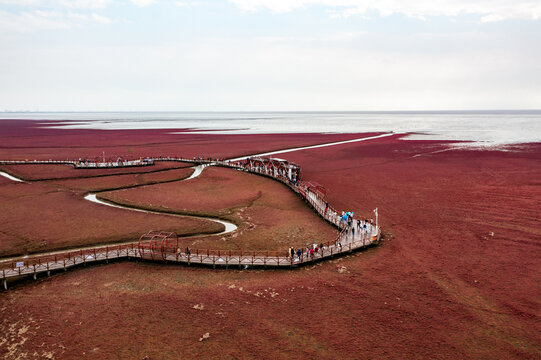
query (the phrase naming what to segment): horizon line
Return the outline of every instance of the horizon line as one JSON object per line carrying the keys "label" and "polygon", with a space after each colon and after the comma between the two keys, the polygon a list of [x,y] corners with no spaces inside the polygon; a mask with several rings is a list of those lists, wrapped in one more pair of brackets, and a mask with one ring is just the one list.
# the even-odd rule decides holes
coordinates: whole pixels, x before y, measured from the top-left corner
{"label": "horizon line", "polygon": [[45,111],[37,110],[0,110],[0,114],[12,114],[31,113],[35,114],[44,113],[473,113],[477,112],[481,113],[486,112],[541,112],[541,108],[523,109],[458,109],[452,110],[448,109],[434,110],[49,110]]}

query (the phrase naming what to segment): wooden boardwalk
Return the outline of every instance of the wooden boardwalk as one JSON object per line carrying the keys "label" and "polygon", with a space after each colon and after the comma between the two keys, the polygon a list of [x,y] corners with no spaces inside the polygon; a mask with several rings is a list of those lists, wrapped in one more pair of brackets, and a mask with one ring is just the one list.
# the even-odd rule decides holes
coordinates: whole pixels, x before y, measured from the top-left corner
{"label": "wooden boardwalk", "polygon": [[54,165],[52,164],[61,165],[70,165],[77,169],[102,169],[115,168],[136,167],[153,166],[154,162],[143,160],[112,161],[101,162],[70,160],[0,160],[0,165],[34,165],[46,164]]}
{"label": "wooden boardwalk", "polygon": [[[372,233],[358,231],[353,238],[350,232],[347,236],[344,230],[333,243],[327,242],[312,255],[306,253],[304,247],[300,256],[289,257],[285,248],[281,253],[273,252],[252,251],[241,252],[192,249],[190,254],[180,251],[175,253],[157,252],[143,256],[143,260],[184,263],[188,265],[193,264],[224,267],[234,266],[243,267],[294,267],[354,251],[375,244],[379,239],[379,234],[374,227]],[[66,270],[71,267],[91,263],[126,258],[141,259],[142,257],[137,242],[128,245],[106,246],[64,252],[53,255],[40,255],[0,262],[0,273],[5,288],[7,289],[7,279],[13,277],[33,275],[35,279],[38,273],[45,273],[49,275],[52,270]]]}
{"label": "wooden boardwalk", "polygon": [[191,249],[189,253],[182,249],[150,252],[140,249],[138,242],[119,245],[88,247],[84,249],[35,255],[0,261],[0,277],[3,281],[3,285],[7,290],[7,279],[27,275],[33,275],[35,279],[38,273],[48,273],[57,270],[66,270],[71,267],[98,262],[107,262],[114,259],[132,258],[155,261],[202,265],[216,267],[262,267],[291,268],[311,263],[370,246],[378,242],[381,235],[378,226],[368,222],[362,222],[361,227],[357,227],[357,219],[353,219],[351,228],[348,226],[336,209],[326,203],[325,199],[318,193],[310,190],[310,185],[293,181],[282,173],[278,173],[276,169],[259,167],[250,167],[240,162],[169,157],[152,158],[153,161],[177,161],[226,167],[266,176],[283,183],[300,196],[315,211],[324,219],[338,228],[340,232],[335,240],[320,244],[314,244],[310,247],[317,250],[310,253],[310,248],[302,248],[299,256],[289,256],[287,248],[280,251],[235,251]]}

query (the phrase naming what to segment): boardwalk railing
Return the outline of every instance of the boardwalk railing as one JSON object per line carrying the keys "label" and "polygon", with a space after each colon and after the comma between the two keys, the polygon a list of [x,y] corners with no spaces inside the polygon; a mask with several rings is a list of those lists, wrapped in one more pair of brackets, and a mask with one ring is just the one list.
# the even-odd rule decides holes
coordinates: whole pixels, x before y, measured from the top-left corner
{"label": "boardwalk railing", "polygon": [[77,169],[86,169],[109,168],[138,167],[146,166],[150,166],[154,165],[153,161],[137,160],[110,161],[100,162],[89,161],[67,160],[0,160],[0,165],[28,165],[51,164],[70,165]]}
{"label": "boardwalk railing", "polygon": [[[221,266],[293,267],[331,257],[372,245],[378,242],[381,234],[378,227],[363,221],[363,225],[367,224],[366,230],[362,227],[357,227],[357,231],[354,235],[356,219],[352,219],[352,226],[348,227],[338,214],[338,211],[331,206],[317,193],[310,191],[309,187],[301,182],[291,180],[282,174],[277,174],[275,169],[248,167],[241,162],[195,158],[191,159],[178,157],[160,157],[149,159],[155,161],[177,161],[200,164],[214,165],[232,168],[269,177],[283,183],[300,196],[323,218],[341,230],[335,240],[320,244],[315,244],[301,249],[300,255],[291,256],[286,249],[282,251],[243,251],[199,249],[192,249],[188,252],[177,249],[169,249],[153,252],[141,251],[137,242],[122,245],[106,246],[100,246],[78,250],[31,256],[7,261],[0,261],[0,275],[5,288],[7,288],[7,278],[33,274],[34,278],[39,273],[65,269],[73,266],[112,259],[127,258],[141,258],[145,260],[157,260],[167,262]],[[37,163],[67,163],[63,161],[54,161]],[[0,161],[1,165],[7,161]]]}
{"label": "boardwalk railing", "polygon": [[217,266],[225,266],[290,267],[313,262],[326,258],[348,252],[373,244],[378,236],[374,233],[348,240],[342,231],[335,241],[318,245],[317,251],[310,253],[304,251],[299,255],[289,256],[285,250],[280,252],[266,251],[244,251],[191,249],[189,253],[183,252],[179,249],[175,252],[157,252],[153,254],[146,253],[142,256],[137,243],[113,246],[104,246],[74,251],[62,252],[57,254],[36,256],[20,259],[0,262],[0,274],[4,282],[4,287],[7,288],[6,279],[25,275],[33,275],[35,279],[37,274],[57,270],[66,270],[71,267],[99,261],[105,261],[123,258],[142,258],[146,260],[158,260],[166,262],[177,262],[189,264],[196,264]]}

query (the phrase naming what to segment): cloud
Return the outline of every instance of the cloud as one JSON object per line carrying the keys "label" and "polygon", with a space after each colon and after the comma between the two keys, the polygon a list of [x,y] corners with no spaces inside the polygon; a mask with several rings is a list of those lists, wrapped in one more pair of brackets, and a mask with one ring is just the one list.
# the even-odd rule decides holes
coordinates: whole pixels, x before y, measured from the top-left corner
{"label": "cloud", "polygon": [[0,4],[17,5],[23,7],[62,7],[76,9],[97,9],[104,8],[114,1],[112,0],[0,0]]}
{"label": "cloud", "polygon": [[541,2],[526,0],[421,0],[415,1],[393,0],[382,1],[366,0],[228,0],[244,11],[254,12],[264,9],[277,13],[289,12],[298,9],[316,5],[326,7],[329,11],[332,18],[347,17],[355,15],[364,15],[371,11],[376,11],[382,16],[389,16],[395,14],[401,14],[413,18],[423,19],[430,16],[457,16],[461,14],[471,14],[482,15],[481,22],[499,21],[507,19],[521,19],[536,20],[541,18]]}
{"label": "cloud", "polygon": [[110,18],[94,13],[89,16],[83,13],[36,10],[14,14],[3,11],[0,11],[0,31],[15,33],[27,33],[42,30],[55,30],[62,29],[66,30],[81,27],[88,25],[90,21],[101,24],[110,24],[113,22]]}
{"label": "cloud", "polygon": [[0,0],[0,4],[14,5],[25,6],[35,6],[40,5],[42,4],[42,0]]}
{"label": "cloud", "polygon": [[62,13],[57,12],[36,10],[37,11],[27,12],[15,15],[8,13],[4,11],[0,11],[0,29],[10,32],[30,32],[42,29],[69,29],[77,25],[77,23],[74,19],[76,15],[72,14],[70,17],[66,16]]}
{"label": "cloud", "polygon": [[112,0],[55,0],[55,3],[61,6],[69,8],[92,9],[99,9],[104,8],[112,2]]}
{"label": "cloud", "polygon": [[200,6],[204,4],[203,2],[199,1],[176,1],[175,4],[177,7],[181,7],[188,8]]}
{"label": "cloud", "polygon": [[[30,48],[13,52],[10,57],[0,57],[0,70],[4,69],[0,91],[0,108],[39,108],[50,110],[157,110],[282,110],[286,109],[309,110],[391,110],[489,108],[539,108],[541,71],[538,65],[540,57],[534,46],[524,51],[512,51],[512,47],[504,42],[492,51],[479,50],[473,45],[470,50],[461,52],[450,51],[426,54],[383,51],[352,47],[347,44],[338,48],[320,47],[300,47],[294,43],[283,42],[269,43],[257,41],[248,43],[236,40],[216,39],[175,45],[86,47],[63,49]],[[477,43],[464,33],[462,40]],[[408,43],[425,43],[412,37]],[[216,59],[220,59],[220,66],[216,66]]]}
{"label": "cloud", "polygon": [[131,0],[133,4],[137,5],[135,6],[144,7],[152,4],[156,1],[154,0]]}
{"label": "cloud", "polygon": [[304,43],[308,44],[315,43],[334,43],[336,44],[354,41],[360,39],[368,33],[362,32],[339,32],[337,33],[331,33],[315,36],[265,36],[256,38],[260,41],[271,43]]}
{"label": "cloud", "polygon": [[112,20],[108,18],[95,13],[93,13],[92,16],[93,20],[97,22],[97,23],[106,24],[111,24],[112,22]]}
{"label": "cloud", "polygon": [[505,19],[502,15],[498,14],[489,14],[491,15],[484,16],[480,19],[482,23],[493,22],[501,21]]}

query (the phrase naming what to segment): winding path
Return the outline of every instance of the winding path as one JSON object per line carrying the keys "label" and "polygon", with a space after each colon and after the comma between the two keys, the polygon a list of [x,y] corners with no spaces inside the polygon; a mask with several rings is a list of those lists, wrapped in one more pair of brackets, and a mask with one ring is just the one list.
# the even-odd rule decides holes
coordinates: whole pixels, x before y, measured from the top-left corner
{"label": "winding path", "polygon": [[[83,197],[86,200],[99,204],[116,208],[124,209],[134,211],[156,214],[183,217],[187,217],[201,219],[210,221],[218,223],[224,225],[224,231],[214,234],[208,234],[211,235],[224,235],[236,231],[238,227],[234,223],[216,218],[210,217],[205,217],[193,215],[177,214],[177,213],[162,211],[155,211],[137,208],[124,205],[120,205],[103,200],[97,198],[96,193],[90,193]],[[194,172],[187,178],[180,181],[185,181],[193,179],[199,176],[207,165],[198,165],[193,167]]]}

